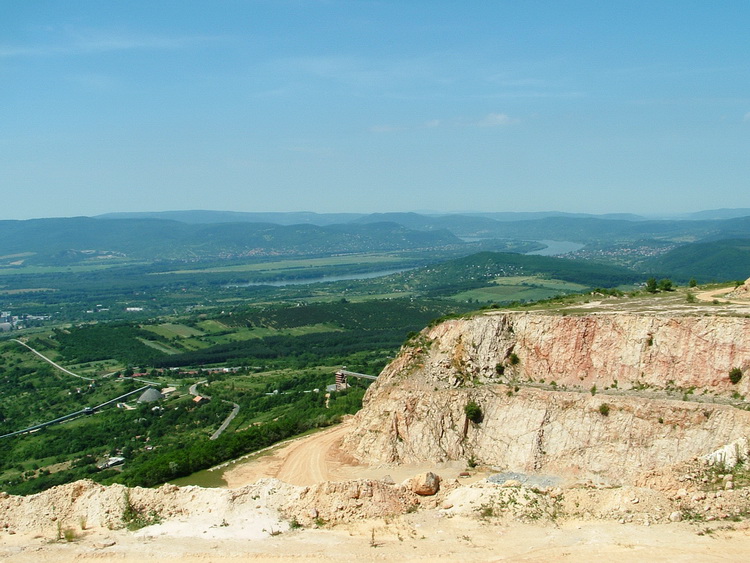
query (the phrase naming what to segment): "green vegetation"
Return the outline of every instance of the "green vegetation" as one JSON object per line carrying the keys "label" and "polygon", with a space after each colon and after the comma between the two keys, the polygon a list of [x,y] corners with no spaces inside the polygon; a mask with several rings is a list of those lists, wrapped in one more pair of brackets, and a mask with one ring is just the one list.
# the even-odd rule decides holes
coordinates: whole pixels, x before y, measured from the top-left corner
{"label": "green vegetation", "polygon": [[740,238],[726,240],[720,240],[682,245],[662,255],[648,261],[647,266],[651,271],[666,272],[676,278],[686,280],[691,279],[701,283],[742,279],[746,279],[750,270],[750,238]]}
{"label": "green vegetation", "polygon": [[144,527],[160,523],[162,519],[160,515],[153,511],[146,513],[141,509],[138,508],[131,502],[129,490],[125,490],[123,502],[124,506],[122,517],[123,524],[128,530],[133,531],[140,529]]}
{"label": "green vegetation", "polygon": [[[133,219],[113,221],[83,218],[0,223],[0,310],[21,315],[12,332],[0,333],[0,436],[76,412],[88,413],[29,434],[0,439],[0,488],[23,495],[84,477],[101,482],[151,486],[186,475],[305,432],[336,423],[342,415],[358,411],[367,383],[356,379],[349,389],[326,396],[324,387],[333,382],[333,372],[345,364],[349,370],[377,375],[407,338],[433,322],[485,308],[505,306],[552,309],[594,299],[621,299],[645,277],[644,271],[664,273],[652,278],[655,293],[671,291],[673,270],[641,258],[639,271],[621,266],[622,259],[569,259],[511,253],[541,248],[538,242],[511,240],[460,241],[459,237],[518,229],[526,238],[555,239],[549,232],[566,232],[562,240],[575,240],[597,231],[600,238],[590,245],[605,257],[615,243],[602,234],[613,228],[620,235],[617,245],[627,244],[635,228],[630,222],[526,221],[511,225],[480,217],[431,218],[397,214],[358,224],[320,226],[299,224],[288,226],[255,223],[187,224],[176,221]],[[156,403],[136,403],[137,394],[97,410],[89,409],[147,385],[172,389]],[[658,249],[665,260],[680,253],[665,250],[682,226],[674,226],[667,237],[645,243],[643,248]],[[65,374],[14,341],[21,336],[30,346],[83,378]],[[385,270],[396,273],[367,279],[307,283],[323,277],[374,274]],[[208,439],[236,405],[240,413],[218,439]],[[473,401],[464,407],[468,421],[482,423],[482,408]],[[496,368],[499,376],[521,359],[513,352]],[[203,380],[198,392],[211,399],[196,402],[187,389]],[[744,253],[741,242],[712,243]],[[149,520],[126,504],[129,520]],[[697,279],[707,279],[702,265],[689,273]],[[121,465],[106,466],[114,456],[125,458]]]}
{"label": "green vegetation", "polygon": [[[294,435],[337,422],[342,415],[358,411],[367,383],[355,379],[351,388],[326,398],[322,390],[333,381],[333,372],[343,364],[358,372],[378,374],[404,341],[408,332],[420,329],[433,318],[468,310],[468,305],[451,301],[429,300],[348,301],[340,299],[329,303],[291,304],[260,307],[241,307],[139,323],[113,322],[70,326],[27,335],[28,344],[52,359],[87,374],[93,382],[61,373],[23,346],[11,341],[0,341],[0,435],[103,403],[142,386],[143,382],[127,376],[134,374],[159,386],[177,389],[156,404],[136,404],[137,395],[127,399],[128,409],[112,405],[92,414],[43,429],[35,433],[0,439],[0,482],[5,490],[25,494],[84,477],[99,481],[149,486],[180,477],[267,446]],[[239,414],[224,434],[214,441],[207,438],[231,412],[233,402],[240,406]],[[187,393],[189,384],[207,380],[200,392],[210,396],[212,400],[197,405]],[[125,457],[125,464],[100,470],[100,466],[111,456]],[[233,366],[225,371],[201,371],[206,365]],[[169,351],[161,351],[147,344],[156,343]]]}
{"label": "green vegetation", "polygon": [[479,425],[483,420],[483,413],[481,407],[474,401],[470,401],[464,408],[465,416],[472,422]]}
{"label": "green vegetation", "polygon": [[674,290],[672,280],[665,278],[658,281],[652,277],[646,281],[645,289],[650,293],[655,293],[659,291],[669,292]]}
{"label": "green vegetation", "polygon": [[732,384],[738,384],[741,379],[743,374],[741,369],[737,367],[733,368],[729,371],[729,378]]}

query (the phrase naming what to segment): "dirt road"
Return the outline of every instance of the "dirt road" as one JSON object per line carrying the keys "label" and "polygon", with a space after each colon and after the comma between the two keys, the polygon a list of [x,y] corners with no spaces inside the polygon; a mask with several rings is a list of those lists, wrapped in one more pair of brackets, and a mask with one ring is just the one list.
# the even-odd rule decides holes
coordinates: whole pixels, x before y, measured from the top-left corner
{"label": "dirt road", "polygon": [[[362,465],[340,449],[341,442],[351,426],[347,422],[310,436],[294,439],[264,455],[251,457],[235,464],[221,475],[229,488],[238,488],[266,477],[277,478],[291,484],[306,486],[326,481],[337,481],[362,478],[381,479],[389,475],[395,482],[401,482],[420,473],[433,471],[445,478],[454,478],[467,468],[464,461],[456,461],[439,463],[427,462],[412,464],[369,466]],[[464,483],[468,484],[486,476],[486,472],[475,470],[470,478],[462,479]]]}
{"label": "dirt road", "polygon": [[308,485],[336,478],[335,468],[344,464],[338,446],[348,428],[344,423],[310,436],[294,439],[267,455],[238,464],[224,473],[223,477],[229,488],[236,488],[264,477],[274,477],[295,485]]}

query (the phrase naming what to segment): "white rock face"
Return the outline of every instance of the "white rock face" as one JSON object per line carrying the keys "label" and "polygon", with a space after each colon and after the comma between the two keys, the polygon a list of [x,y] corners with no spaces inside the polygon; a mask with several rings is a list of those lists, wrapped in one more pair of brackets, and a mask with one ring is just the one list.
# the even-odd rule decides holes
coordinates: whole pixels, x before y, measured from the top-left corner
{"label": "white rock face", "polygon": [[750,458],[750,441],[745,435],[739,439],[703,457],[710,463],[723,465],[729,469],[733,468],[739,463],[747,462]]}
{"label": "white rock face", "polygon": [[[365,406],[356,417],[356,429],[344,440],[344,448],[366,463],[435,461],[468,459],[510,470],[601,477],[610,482],[627,482],[640,472],[703,455],[750,434],[750,413],[719,402],[684,401],[677,397],[727,398],[734,392],[747,395],[750,377],[743,377],[738,386],[731,383],[727,374],[732,367],[750,368],[750,320],[744,318],[666,317],[619,314],[578,317],[523,313],[493,314],[449,321],[427,330],[387,367],[365,397]],[[472,400],[480,406],[484,420],[477,424],[468,420],[463,408]],[[656,391],[678,390],[670,400]]]}

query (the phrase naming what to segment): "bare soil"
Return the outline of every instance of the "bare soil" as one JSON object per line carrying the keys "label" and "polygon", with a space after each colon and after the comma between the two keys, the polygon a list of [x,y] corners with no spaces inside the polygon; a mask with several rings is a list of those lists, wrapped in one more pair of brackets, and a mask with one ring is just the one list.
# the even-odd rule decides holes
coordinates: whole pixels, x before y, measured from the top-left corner
{"label": "bare soil", "polygon": [[[90,525],[78,525],[70,542],[58,538],[60,530],[52,521],[37,530],[14,530],[11,522],[0,522],[0,562],[118,561],[123,563],[157,561],[217,562],[232,561],[300,562],[305,561],[512,561],[525,562],[570,561],[590,562],[691,561],[746,561],[750,548],[750,526],[745,522],[680,522],[652,524],[644,513],[660,510],[665,498],[655,489],[580,489],[563,491],[569,505],[576,505],[577,517],[524,522],[481,514],[482,495],[498,488],[481,480],[488,472],[471,470],[471,478],[453,479],[467,468],[456,463],[439,466],[363,467],[343,455],[337,447],[347,429],[346,424],[300,439],[294,440],[262,457],[233,467],[225,476],[232,489],[222,493],[247,499],[248,490],[236,488],[265,477],[279,477],[298,485],[310,486],[323,480],[389,476],[396,482],[428,469],[442,475],[447,489],[436,498],[426,497],[418,510],[388,517],[366,519],[294,529],[257,494],[251,497],[258,500],[227,512],[219,502],[211,506],[212,495],[223,491],[189,487],[178,495],[176,487],[165,486],[166,495],[189,497],[190,501],[173,501],[173,517],[135,532]],[[615,499],[630,521],[598,518],[597,511]],[[54,505],[37,511],[55,512]],[[60,495],[71,495],[62,487]]]}

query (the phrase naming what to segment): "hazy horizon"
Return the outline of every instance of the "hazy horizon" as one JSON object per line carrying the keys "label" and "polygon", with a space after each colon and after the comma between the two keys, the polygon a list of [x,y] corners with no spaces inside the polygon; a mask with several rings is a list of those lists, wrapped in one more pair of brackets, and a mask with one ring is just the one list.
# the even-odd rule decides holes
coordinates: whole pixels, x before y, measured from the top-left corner
{"label": "hazy horizon", "polygon": [[14,220],[63,219],[67,218],[84,217],[95,218],[122,215],[159,215],[200,213],[217,214],[234,213],[238,214],[299,215],[310,214],[323,216],[330,215],[342,215],[365,216],[373,214],[417,214],[427,216],[466,215],[488,215],[492,214],[507,215],[515,215],[550,216],[559,215],[603,217],[631,216],[646,220],[667,220],[694,219],[693,215],[710,215],[714,218],[730,218],[750,216],[750,208],[713,208],[711,209],[700,209],[683,213],[646,213],[642,214],[614,212],[596,213],[586,213],[573,211],[545,210],[528,211],[484,210],[461,210],[449,211],[427,210],[422,209],[418,210],[372,212],[368,211],[326,212],[318,212],[307,210],[285,211],[246,211],[223,209],[171,209],[144,211],[113,211],[87,215],[82,214],[74,215],[54,215],[42,217],[31,217],[19,219],[0,217],[0,221]]}
{"label": "hazy horizon", "polygon": [[0,28],[0,180],[4,196],[0,219],[88,216],[110,213],[213,209],[246,212],[366,213],[480,209],[501,212],[627,213],[645,216],[671,216],[722,208],[750,208],[750,73],[746,27],[750,14],[749,3],[627,2],[495,2],[292,0],[207,3],[201,1],[104,3],[86,0],[73,4],[44,1],[7,3]]}

